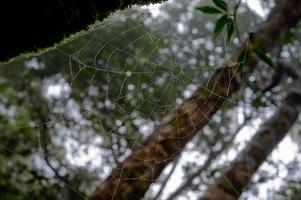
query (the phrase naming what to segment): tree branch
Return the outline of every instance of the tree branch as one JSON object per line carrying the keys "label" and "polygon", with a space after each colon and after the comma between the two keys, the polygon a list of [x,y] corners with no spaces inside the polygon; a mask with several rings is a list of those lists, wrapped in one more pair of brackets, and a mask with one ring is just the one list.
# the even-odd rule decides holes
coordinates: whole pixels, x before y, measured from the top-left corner
{"label": "tree branch", "polygon": [[[278,108],[274,115],[265,122],[250,141],[246,147],[237,157],[231,165],[222,174],[222,175],[213,185],[209,186],[201,200],[215,200],[220,199],[231,200],[238,199],[244,189],[249,183],[252,176],[266,159],[272,151],[281,141],[296,121],[301,110],[301,77],[299,72],[298,79],[295,80],[287,94]],[[280,65],[285,65],[285,63],[280,63]],[[286,68],[292,65],[284,67]],[[291,69],[297,69],[295,67]]]}
{"label": "tree branch", "polygon": [[110,1],[106,0],[74,0],[70,1],[54,0],[35,0],[27,1],[11,0],[0,5],[0,22],[1,26],[0,49],[0,61],[5,61],[20,54],[40,50],[38,49],[50,47],[73,34],[83,30],[86,30],[97,20],[101,21],[108,16],[118,10],[126,8],[136,4],[139,5],[144,5],[152,3],[160,3],[165,0],[114,0]]}

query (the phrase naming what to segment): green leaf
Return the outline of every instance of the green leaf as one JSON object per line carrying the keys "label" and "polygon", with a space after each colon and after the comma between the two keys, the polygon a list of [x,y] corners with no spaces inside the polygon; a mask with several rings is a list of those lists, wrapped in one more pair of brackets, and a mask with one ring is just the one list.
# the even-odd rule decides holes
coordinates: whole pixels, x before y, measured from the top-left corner
{"label": "green leaf", "polygon": [[223,16],[219,18],[216,22],[214,32],[214,37],[218,36],[224,27],[228,22],[228,17],[227,15],[223,15]]}
{"label": "green leaf", "polygon": [[200,6],[202,7],[197,7],[196,9],[204,13],[209,14],[214,14],[221,13],[221,10],[218,9],[214,7],[208,6]]}
{"label": "green leaf", "polygon": [[234,30],[234,22],[230,17],[227,24],[227,38],[229,42],[233,34]]}
{"label": "green leaf", "polygon": [[269,66],[273,68],[275,68],[275,66],[273,62],[269,56],[266,56],[268,55],[255,49],[253,50],[258,57]]}
{"label": "green leaf", "polygon": [[250,51],[247,49],[246,49],[242,51],[239,55],[237,59],[237,65],[238,71],[241,71],[243,69],[247,62],[248,58],[250,54]]}
{"label": "green leaf", "polygon": [[222,0],[213,0],[214,4],[221,9],[225,11],[227,11],[228,10],[226,2]]}
{"label": "green leaf", "polygon": [[249,35],[249,41],[253,42],[256,38],[256,33],[254,32],[250,32]]}

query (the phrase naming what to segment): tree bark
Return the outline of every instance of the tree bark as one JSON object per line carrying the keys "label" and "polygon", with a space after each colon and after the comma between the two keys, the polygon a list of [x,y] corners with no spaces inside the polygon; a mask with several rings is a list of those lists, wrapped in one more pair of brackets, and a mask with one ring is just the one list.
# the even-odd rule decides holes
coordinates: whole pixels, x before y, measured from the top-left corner
{"label": "tree bark", "polygon": [[139,148],[135,149],[129,157],[119,166],[113,170],[111,174],[96,190],[89,200],[111,200],[138,199],[142,198],[152,182],[158,177],[166,165],[173,161],[181,151],[189,140],[202,128],[208,123],[211,118],[229,98],[234,93],[240,88],[240,75],[248,76],[257,63],[257,57],[251,56],[245,68],[238,73],[237,70],[237,64],[232,64],[237,61],[237,56],[247,48],[257,48],[264,52],[268,51],[277,45],[287,34],[290,28],[295,26],[301,16],[301,1],[297,0],[279,0],[277,4],[269,16],[266,22],[262,24],[257,31],[256,38],[252,43],[245,42],[237,53],[230,60],[225,66],[216,70],[204,86],[199,86],[190,98],[186,100],[176,109],[164,116],[160,124],[143,144]]}
{"label": "tree bark", "polygon": [[186,178],[185,182],[180,186],[172,193],[170,194],[166,200],[173,200],[178,196],[181,194],[193,184],[193,180],[198,177],[200,177],[201,173],[207,170],[210,166],[214,160],[216,160],[217,156],[218,158],[222,152],[226,151],[231,144],[233,144],[233,141],[237,135],[241,130],[249,121],[249,119],[248,119],[243,123],[242,123],[231,137],[229,140],[223,142],[221,147],[219,150],[215,151],[211,151],[208,156],[206,160],[202,166],[195,172]]}
{"label": "tree bark", "polygon": [[261,127],[250,141],[244,150],[241,152],[230,166],[214,184],[208,187],[204,195],[200,200],[231,200],[238,199],[244,189],[248,184],[252,176],[266,159],[274,148],[278,145],[296,121],[301,110],[301,78],[299,73],[299,77],[293,84],[288,93],[276,111]]}
{"label": "tree bark", "polygon": [[27,1],[11,0],[1,4],[0,9],[0,23],[1,27],[0,48],[0,61],[5,61],[20,54],[40,50],[38,49],[50,47],[73,34],[86,29],[97,20],[101,21],[109,15],[118,10],[123,9],[136,4],[141,5],[163,2],[165,0],[79,0],[74,0],[70,1],[64,0],[33,0]]}

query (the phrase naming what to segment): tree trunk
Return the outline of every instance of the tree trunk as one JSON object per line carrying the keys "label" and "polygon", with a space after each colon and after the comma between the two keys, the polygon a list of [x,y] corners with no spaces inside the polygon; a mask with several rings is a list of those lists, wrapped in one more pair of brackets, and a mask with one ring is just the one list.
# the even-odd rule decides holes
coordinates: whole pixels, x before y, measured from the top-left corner
{"label": "tree trunk", "polygon": [[240,75],[248,76],[257,63],[257,58],[252,56],[244,69],[237,73],[237,65],[235,63],[239,54],[247,48],[251,47],[260,49],[263,53],[276,46],[287,34],[290,28],[295,26],[301,16],[301,2],[298,0],[279,0],[276,6],[272,11],[266,22],[261,25],[257,32],[256,40],[251,44],[246,41],[225,67],[216,70],[204,86],[199,86],[192,96],[186,100],[176,109],[165,116],[162,120],[160,124],[142,145],[142,146],[134,150],[130,156],[119,166],[113,170],[111,174],[97,189],[89,200],[113,200],[138,199],[142,198],[152,182],[158,177],[167,164],[173,161],[181,151],[189,140],[202,128],[208,123],[211,118],[221,107],[225,101],[229,100],[229,97],[240,88]]}
{"label": "tree trunk", "polygon": [[274,148],[277,146],[295,123],[301,110],[301,77],[299,76],[290,89],[288,93],[272,117],[271,117],[264,123],[251,140],[246,147],[237,157],[234,161],[216,182],[208,188],[201,200],[231,200],[238,199],[244,189],[249,183],[252,176],[266,159]]}

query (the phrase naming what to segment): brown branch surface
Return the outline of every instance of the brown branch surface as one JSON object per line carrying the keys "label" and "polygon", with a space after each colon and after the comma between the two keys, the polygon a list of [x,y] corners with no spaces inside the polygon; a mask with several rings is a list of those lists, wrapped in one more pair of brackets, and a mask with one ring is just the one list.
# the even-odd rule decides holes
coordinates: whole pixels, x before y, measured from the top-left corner
{"label": "brown branch surface", "polygon": [[[210,78],[205,82],[204,86],[199,86],[192,96],[186,100],[176,109],[165,116],[159,125],[145,142],[139,148],[135,149],[129,157],[116,168],[112,172],[110,176],[101,184],[90,198],[90,200],[113,200],[138,199],[142,198],[152,182],[158,177],[167,164],[173,161],[183,148],[188,141],[202,128],[208,123],[211,118],[229,98],[234,93],[240,88],[240,76],[249,74],[255,66],[258,60],[254,56],[250,58],[246,67],[237,74],[236,64],[217,69]],[[295,26],[298,21],[301,17],[301,1],[297,0],[279,0],[265,23],[261,24],[257,32],[256,40],[247,46],[248,41],[244,43],[241,48],[232,58],[228,63],[235,63],[237,59],[237,55],[248,47],[257,48],[264,52],[270,50],[277,45],[287,34],[289,29]]]}

